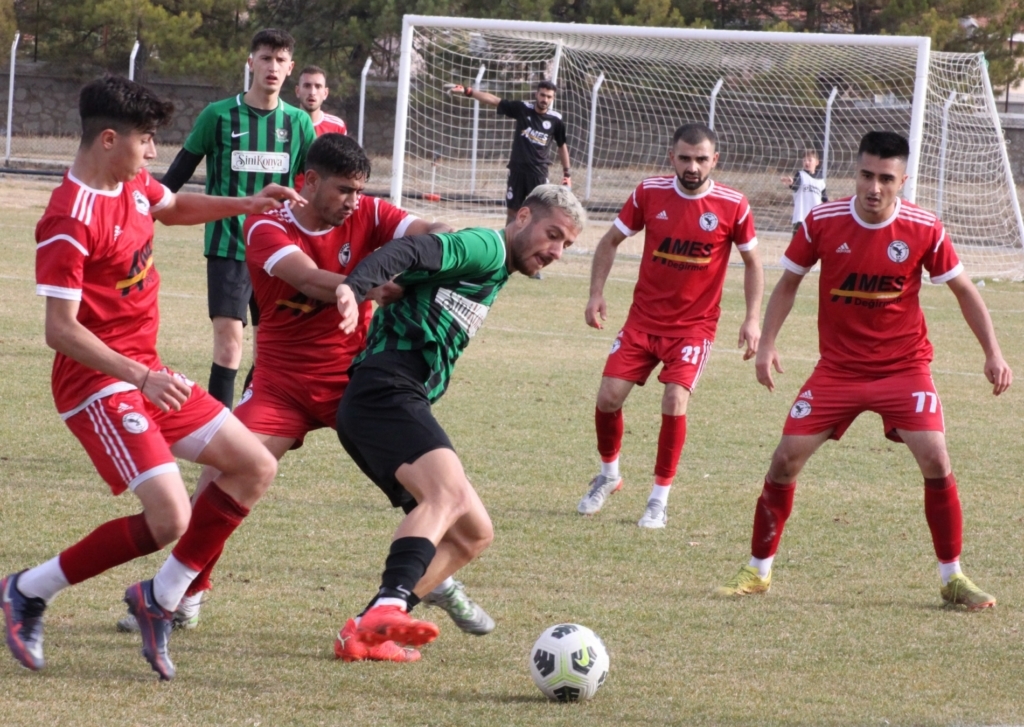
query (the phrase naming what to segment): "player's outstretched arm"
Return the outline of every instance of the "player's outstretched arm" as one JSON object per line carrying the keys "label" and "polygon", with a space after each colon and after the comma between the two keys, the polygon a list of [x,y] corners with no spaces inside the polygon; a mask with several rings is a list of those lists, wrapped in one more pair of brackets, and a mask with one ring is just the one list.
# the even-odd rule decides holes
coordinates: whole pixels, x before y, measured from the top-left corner
{"label": "player's outstretched arm", "polygon": [[948,281],[948,285],[956,297],[964,318],[981,345],[985,355],[984,375],[993,386],[993,395],[999,395],[1009,388],[1012,382],[1012,371],[1002,356],[990,315],[980,294],[967,274],[964,272]]}
{"label": "player's outstretched arm", "polygon": [[113,350],[77,320],[80,301],[46,297],[45,334],[47,345],[87,367],[134,385],[162,411],[179,410],[190,393],[190,389],[185,383],[166,373],[149,369],[144,365]]}
{"label": "player's outstretched arm", "polygon": [[464,97],[475,100],[490,106],[496,106],[500,103],[501,99],[495,95],[477,90],[471,87],[452,83],[447,83],[443,85],[443,90],[450,95],[454,97]]}
{"label": "player's outstretched arm", "polygon": [[237,198],[188,193],[176,194],[169,205],[153,212],[153,217],[165,225],[193,225],[241,215],[259,214],[282,206],[282,201],[289,201],[297,205],[304,205],[306,200],[293,189],[272,183],[253,196]]}
{"label": "player's outstretched arm", "polygon": [[759,322],[764,285],[763,268],[758,248],[755,247],[749,250],[740,252],[744,265],[744,292],[746,312],[745,319],[739,330],[738,347],[747,346],[742,360],[750,360],[757,352],[761,334]]}
{"label": "player's outstretched arm", "polygon": [[772,369],[779,373],[784,373],[776,346],[776,338],[794,303],[798,289],[803,279],[801,275],[785,270],[774,288],[767,306],[763,327],[755,361],[756,380],[771,391],[775,390]]}
{"label": "player's outstretched arm", "polygon": [[585,311],[585,320],[588,325],[597,329],[603,329],[603,323],[607,317],[607,306],[603,293],[604,287],[613,265],[616,255],[618,246],[627,236],[613,224],[600,240],[593,255],[591,274],[590,295]]}

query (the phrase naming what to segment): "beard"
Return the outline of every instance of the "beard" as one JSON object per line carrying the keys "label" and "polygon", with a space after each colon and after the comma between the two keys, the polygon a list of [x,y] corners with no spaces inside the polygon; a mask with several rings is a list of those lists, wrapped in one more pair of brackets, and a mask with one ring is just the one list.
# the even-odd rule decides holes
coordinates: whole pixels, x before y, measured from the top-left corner
{"label": "beard", "polygon": [[691,179],[684,179],[684,176],[677,175],[677,178],[683,188],[689,191],[694,191],[700,188],[707,180],[709,176],[700,177],[696,182]]}

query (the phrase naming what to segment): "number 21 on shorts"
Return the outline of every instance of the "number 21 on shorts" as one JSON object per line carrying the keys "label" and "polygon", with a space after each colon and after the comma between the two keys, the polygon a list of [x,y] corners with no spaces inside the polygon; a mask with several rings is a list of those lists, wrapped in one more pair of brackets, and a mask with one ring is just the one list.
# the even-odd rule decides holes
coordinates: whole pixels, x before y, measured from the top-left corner
{"label": "number 21 on shorts", "polygon": [[699,363],[701,353],[703,349],[700,345],[696,346],[688,345],[681,348],[681,358],[682,362],[695,365]]}

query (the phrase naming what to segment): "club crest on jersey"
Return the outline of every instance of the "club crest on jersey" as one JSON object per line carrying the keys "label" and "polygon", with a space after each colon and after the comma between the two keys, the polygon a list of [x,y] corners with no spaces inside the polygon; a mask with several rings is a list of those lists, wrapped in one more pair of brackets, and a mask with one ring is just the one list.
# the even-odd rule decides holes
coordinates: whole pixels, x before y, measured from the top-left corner
{"label": "club crest on jersey", "polygon": [[806,417],[811,413],[812,409],[811,405],[805,400],[801,399],[794,403],[790,412],[790,416],[795,419],[801,419]]}
{"label": "club crest on jersey", "polygon": [[277,141],[282,142],[287,142],[289,139],[289,131],[285,128],[278,128],[275,132],[275,136]]}
{"label": "club crest on jersey", "polygon": [[547,120],[543,120],[545,121],[542,121],[542,127],[546,130],[550,129],[551,127],[551,122]]}
{"label": "club crest on jersey", "polygon": [[714,213],[706,212],[699,217],[699,224],[702,229],[709,232],[715,230],[720,222]]}
{"label": "club crest on jersey", "polygon": [[906,242],[899,240],[895,240],[889,244],[887,251],[888,256],[893,262],[900,263],[904,262],[909,256],[909,247]]}
{"label": "club crest on jersey", "polygon": [[137,211],[141,214],[148,214],[150,210],[150,204],[147,198],[138,190],[134,190],[132,195]]}
{"label": "club crest on jersey", "polygon": [[129,433],[134,434],[141,434],[148,430],[149,426],[148,418],[137,412],[131,412],[124,415],[122,419],[123,428]]}
{"label": "club crest on jersey", "polygon": [[338,257],[341,267],[347,267],[351,258],[351,250],[350,243],[346,241],[339,251]]}
{"label": "club crest on jersey", "polygon": [[512,187],[509,187],[506,196],[509,201],[513,198],[513,191]]}

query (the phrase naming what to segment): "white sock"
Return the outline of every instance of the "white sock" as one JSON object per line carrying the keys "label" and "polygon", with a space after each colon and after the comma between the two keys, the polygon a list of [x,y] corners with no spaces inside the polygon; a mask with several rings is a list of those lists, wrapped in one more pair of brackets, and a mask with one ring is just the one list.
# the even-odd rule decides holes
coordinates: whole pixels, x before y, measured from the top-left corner
{"label": "white sock", "polygon": [[373,607],[382,606],[395,606],[400,607],[402,611],[407,611],[407,603],[404,599],[396,598],[388,598],[379,598],[374,602]]}
{"label": "white sock", "polygon": [[432,593],[439,596],[443,596],[445,592],[450,588],[454,586],[454,581],[453,577],[449,576],[440,584],[436,588],[432,590]]}
{"label": "white sock", "polygon": [[651,491],[648,501],[653,500],[657,500],[666,506],[671,488],[671,485],[662,485],[654,484]]}
{"label": "white sock", "polygon": [[172,554],[167,559],[156,575],[153,580],[153,589],[154,597],[159,604],[168,611],[176,610],[186,591],[193,581],[198,575],[200,571],[189,568],[183,564]]}
{"label": "white sock", "polygon": [[617,479],[620,477],[619,468],[619,457],[617,456],[610,462],[606,462],[602,461],[600,474],[605,477]]}
{"label": "white sock", "polygon": [[942,585],[947,585],[951,577],[956,574],[962,574],[962,573],[959,561],[958,559],[949,563],[944,563],[940,562],[938,565]]}
{"label": "white sock", "polygon": [[756,568],[760,577],[765,578],[770,574],[774,557],[775,556],[769,556],[769,557],[762,559],[751,557],[749,564],[750,567]]}
{"label": "white sock", "polygon": [[58,555],[48,561],[25,572],[17,579],[17,588],[24,596],[32,598],[42,598],[48,605],[60,591],[70,585],[60,565]]}
{"label": "white sock", "polygon": [[185,616],[190,618],[198,612],[202,602],[203,592],[199,592],[195,594],[183,596],[175,611],[179,611]]}

